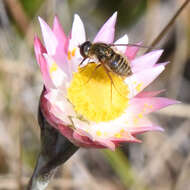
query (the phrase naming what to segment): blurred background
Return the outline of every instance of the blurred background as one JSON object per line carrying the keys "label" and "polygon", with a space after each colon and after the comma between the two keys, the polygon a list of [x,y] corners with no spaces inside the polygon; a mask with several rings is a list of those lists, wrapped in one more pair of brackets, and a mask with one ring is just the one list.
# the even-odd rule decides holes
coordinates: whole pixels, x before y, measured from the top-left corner
{"label": "blurred background", "polygon": [[[73,13],[78,13],[84,22],[88,38],[91,40],[101,26],[114,12],[118,10],[118,20],[116,28],[116,38],[127,33],[130,39],[130,43],[142,42],[146,45],[150,45],[151,43],[173,16],[184,0],[79,0],[0,0],[0,7],[0,190],[22,190],[26,185],[32,173],[40,148],[39,127],[37,121],[37,112],[39,97],[43,86],[40,72],[33,53],[33,40],[35,32],[41,37],[37,16],[40,16],[51,25],[55,14],[59,17],[67,35],[72,27]],[[160,61],[171,61],[164,72],[148,89],[153,90],[167,89],[163,96],[180,100],[182,104],[169,107],[151,115],[151,119],[160,124],[165,129],[165,133],[149,133],[138,136],[143,140],[143,144],[124,144],[116,152],[97,150],[89,150],[81,149],[63,166],[59,169],[56,176],[47,189],[63,190],[186,190],[190,189],[190,75],[190,6],[189,4],[168,32],[156,46],[156,48],[164,48],[165,51]],[[139,55],[144,52],[142,49]]]}

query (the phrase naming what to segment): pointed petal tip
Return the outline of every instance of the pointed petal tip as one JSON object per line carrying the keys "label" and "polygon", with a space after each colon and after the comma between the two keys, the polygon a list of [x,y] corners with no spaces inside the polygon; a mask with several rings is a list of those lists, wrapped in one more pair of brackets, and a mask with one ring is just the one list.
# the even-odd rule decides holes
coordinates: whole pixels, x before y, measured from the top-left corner
{"label": "pointed petal tip", "polygon": [[166,98],[164,99],[167,100],[167,106],[169,106],[175,104],[181,104],[183,102],[180,101]]}
{"label": "pointed petal tip", "polygon": [[165,67],[171,62],[169,61],[165,62],[156,64],[159,65],[163,65]]}
{"label": "pointed petal tip", "polygon": [[81,19],[79,15],[75,13],[74,16],[74,21],[76,19],[81,21]]}
{"label": "pointed petal tip", "polygon": [[142,45],[143,43],[143,41],[139,41],[141,42],[137,42],[137,45]]}
{"label": "pointed petal tip", "polygon": [[46,23],[39,15],[38,17],[38,21],[39,19],[40,26],[44,24],[45,23],[46,25]]}
{"label": "pointed petal tip", "polygon": [[40,39],[37,35],[36,33],[34,36],[34,48],[36,45],[40,45],[41,47],[42,44]]}
{"label": "pointed petal tip", "polygon": [[54,16],[54,21],[57,20],[55,21],[59,21],[59,19],[57,15]]}
{"label": "pointed petal tip", "polygon": [[114,39],[115,31],[115,26],[117,18],[117,12],[116,12],[108,19],[107,20],[104,24],[100,29],[94,39],[93,42],[100,42],[109,43],[113,43]]}
{"label": "pointed petal tip", "polygon": [[164,50],[165,49],[157,49],[153,50],[145,54],[150,54],[151,55],[152,54],[159,57],[163,54]]}
{"label": "pointed petal tip", "polygon": [[152,131],[164,132],[166,130],[164,129],[163,128],[159,126],[156,126],[152,128]]}
{"label": "pointed petal tip", "polygon": [[128,44],[129,39],[127,34],[124,35],[113,43],[117,45],[118,44]]}
{"label": "pointed petal tip", "polygon": [[43,19],[39,16],[37,17],[39,21],[39,22]]}
{"label": "pointed petal tip", "polygon": [[107,147],[113,152],[115,152],[116,148],[115,146],[111,147]]}
{"label": "pointed petal tip", "polygon": [[157,53],[159,58],[160,58],[164,51],[164,49],[155,50],[158,51],[155,53]]}
{"label": "pointed petal tip", "polygon": [[149,55],[153,54],[151,55],[155,55],[154,56],[157,62],[163,53],[165,51],[162,49],[157,49],[159,50],[155,50],[149,53],[151,54]]}
{"label": "pointed petal tip", "polygon": [[112,16],[112,17],[117,18],[118,13],[119,12],[115,11]]}
{"label": "pointed petal tip", "polygon": [[138,143],[142,143],[142,140],[140,140],[134,137],[134,139],[130,142]]}
{"label": "pointed petal tip", "polygon": [[47,49],[48,54],[53,55],[55,54],[56,48],[58,44],[57,38],[56,37],[52,30],[46,22],[40,17],[38,17],[40,24],[42,35],[46,49]]}
{"label": "pointed petal tip", "polygon": [[83,24],[82,20],[78,14],[74,14],[74,16],[73,23],[81,25],[83,27],[84,27]]}
{"label": "pointed petal tip", "polygon": [[117,13],[118,15],[117,11],[115,12],[114,12],[112,16],[108,19],[111,23],[112,21],[114,25],[115,25],[117,18]]}
{"label": "pointed petal tip", "polygon": [[154,50],[157,52],[161,54],[164,52],[164,49],[157,49],[159,50]]}
{"label": "pointed petal tip", "polygon": [[72,28],[71,32],[69,36],[70,40],[71,40],[69,44],[69,48],[72,48],[77,46],[85,41],[86,41],[86,35],[84,25],[79,15],[77,14],[75,14],[74,17],[73,21]]}
{"label": "pointed petal tip", "polygon": [[47,52],[45,48],[41,42],[41,41],[36,34],[34,37],[34,43],[33,41],[34,45],[34,51],[37,61],[39,65],[41,64],[40,61],[40,55],[42,55],[42,54]]}
{"label": "pointed petal tip", "polygon": [[[53,29],[54,33],[56,30],[60,31],[64,33],[63,30],[59,17],[56,15],[54,16],[53,25]],[[57,35],[57,34],[56,33],[56,35]],[[65,34],[64,35],[65,37]]]}
{"label": "pointed petal tip", "polygon": [[176,99],[176,104],[181,104],[182,102],[181,101],[177,101]]}
{"label": "pointed petal tip", "polygon": [[57,15],[55,15],[53,21],[53,26],[57,25],[58,23],[59,25],[59,19]]}
{"label": "pointed petal tip", "polygon": [[41,42],[37,35],[35,33],[33,42],[34,44],[34,49],[36,52],[37,53],[42,53],[39,51],[41,46]]}
{"label": "pointed petal tip", "polygon": [[36,35],[38,34],[34,34],[34,47],[35,45],[39,40],[38,36]]}
{"label": "pointed petal tip", "polygon": [[113,151],[115,151],[116,146],[115,143],[110,140],[98,140],[98,142],[102,145],[106,147],[104,148],[107,148]]}
{"label": "pointed petal tip", "polygon": [[156,69],[159,74],[158,75],[165,69],[165,66],[161,64],[160,66],[159,63],[156,67],[158,68]]}
{"label": "pointed petal tip", "polygon": [[171,104],[169,105],[178,104],[182,104],[183,102],[177,100],[173,100]]}
{"label": "pointed petal tip", "polygon": [[[73,23],[75,22],[81,26],[79,27],[83,27],[84,28],[84,25],[82,20],[78,14],[74,14],[74,18]],[[85,29],[83,29],[83,30],[84,30]]]}

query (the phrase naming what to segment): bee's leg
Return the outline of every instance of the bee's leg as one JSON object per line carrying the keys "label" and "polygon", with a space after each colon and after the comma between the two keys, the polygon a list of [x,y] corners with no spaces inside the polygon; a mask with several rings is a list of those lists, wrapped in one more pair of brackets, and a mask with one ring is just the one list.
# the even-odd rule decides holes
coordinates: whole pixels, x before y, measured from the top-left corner
{"label": "bee's leg", "polygon": [[[86,69],[84,68],[90,63],[88,62],[83,68],[82,66],[80,72],[82,72]],[[79,65],[80,67],[83,63],[87,58],[84,58]]]}
{"label": "bee's leg", "polygon": [[[87,82],[86,81],[86,85],[92,78],[92,77],[97,69],[98,68],[103,64],[98,64],[95,68],[93,72],[91,74]],[[95,62],[91,62],[89,63],[93,63]]]}
{"label": "bee's leg", "polygon": [[115,89],[120,96],[125,97],[123,96],[122,95],[116,87],[110,74],[109,71],[104,64],[102,64],[107,74],[110,79],[111,83],[111,101],[112,99],[112,85],[113,85]]}
{"label": "bee's leg", "polygon": [[110,99],[111,97],[111,104],[112,102],[112,83],[113,85],[116,90],[115,84],[114,86],[113,80],[110,74],[109,75],[109,71],[104,64],[102,64],[111,82],[111,86],[110,89],[111,93],[109,94],[111,94]]}
{"label": "bee's leg", "polygon": [[83,59],[80,63],[79,65],[80,67],[87,58],[86,57],[84,58]]}
{"label": "bee's leg", "polygon": [[[84,71],[86,67],[90,64],[94,64],[94,62],[90,61],[83,67],[81,67],[81,71],[80,72]],[[80,66],[87,58],[85,59],[83,59],[81,63],[78,65]]]}

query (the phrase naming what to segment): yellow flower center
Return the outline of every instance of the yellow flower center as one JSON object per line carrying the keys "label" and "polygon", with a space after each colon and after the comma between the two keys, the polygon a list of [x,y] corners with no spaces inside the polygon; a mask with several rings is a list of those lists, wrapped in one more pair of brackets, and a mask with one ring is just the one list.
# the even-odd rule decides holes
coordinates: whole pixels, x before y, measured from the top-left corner
{"label": "yellow flower center", "polygon": [[68,89],[68,97],[69,101],[73,104],[75,110],[78,114],[91,121],[100,122],[105,121],[109,121],[114,119],[121,115],[127,107],[129,100],[126,96],[130,93],[127,85],[126,85],[121,77],[113,73],[109,72],[112,80],[111,81],[109,77],[105,70],[102,66],[96,68],[97,64],[91,63],[84,67],[78,70],[80,71],[73,74],[73,78],[70,85]]}

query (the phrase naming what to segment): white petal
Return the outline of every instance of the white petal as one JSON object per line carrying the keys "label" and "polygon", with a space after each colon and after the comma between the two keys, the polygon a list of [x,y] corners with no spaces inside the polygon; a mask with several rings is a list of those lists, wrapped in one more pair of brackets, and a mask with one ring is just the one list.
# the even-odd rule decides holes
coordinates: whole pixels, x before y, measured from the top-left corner
{"label": "white petal", "polygon": [[124,54],[126,50],[127,46],[125,45],[128,44],[128,37],[125,33],[125,35],[117,40],[114,44],[126,44],[122,46],[116,46],[116,48]]}
{"label": "white petal", "polygon": [[49,101],[51,104],[50,112],[51,112],[58,118],[63,121],[64,124],[72,124],[70,117],[76,117],[75,114],[75,112],[73,108],[71,103],[67,101],[66,97],[65,99],[65,93],[60,90],[52,90],[45,95],[45,96]]}
{"label": "white petal", "polygon": [[48,65],[50,76],[52,80],[54,85],[55,85],[55,87],[63,89],[61,90],[66,90],[66,88],[68,84],[68,78],[67,74],[63,72],[56,63],[51,56],[47,55],[48,54],[43,54],[45,58]]}
{"label": "white petal", "polygon": [[43,38],[47,52],[49,53],[47,54],[53,55],[55,54],[57,45],[58,45],[58,42],[53,32],[46,22],[42,19],[43,18],[38,17],[40,24],[43,37]]}
{"label": "white petal", "polygon": [[130,92],[128,96],[128,98],[131,98],[138,94],[140,92],[147,86],[155,79],[159,76],[160,73],[164,70],[165,66],[163,65],[159,65],[157,66],[143,70],[140,72],[134,74],[130,76],[125,79],[125,82],[128,86]]}
{"label": "white petal", "polygon": [[71,44],[71,48],[72,50],[75,46],[76,47],[84,42],[85,42],[86,38],[84,26],[82,21],[78,15],[76,13],[74,16],[73,26],[72,27],[71,38],[70,42]]}
{"label": "white petal", "polygon": [[157,51],[153,51],[146,54],[137,58],[132,61],[131,62],[132,71],[135,73],[143,70],[147,68],[153,67],[160,57],[162,55],[163,51],[164,50],[155,50]]}

